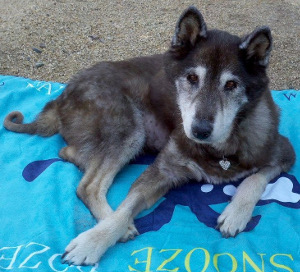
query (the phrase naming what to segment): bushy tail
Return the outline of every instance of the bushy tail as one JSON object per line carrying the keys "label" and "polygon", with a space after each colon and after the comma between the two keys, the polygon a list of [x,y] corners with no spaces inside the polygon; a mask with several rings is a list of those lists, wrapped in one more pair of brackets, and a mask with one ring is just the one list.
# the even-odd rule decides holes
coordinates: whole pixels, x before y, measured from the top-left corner
{"label": "bushy tail", "polygon": [[50,136],[58,132],[59,127],[59,123],[58,114],[56,108],[56,104],[54,100],[46,105],[42,112],[38,115],[37,119],[31,123],[23,124],[24,117],[22,113],[18,111],[14,111],[7,115],[4,121],[4,127],[9,130],[20,133],[37,134],[43,136]]}

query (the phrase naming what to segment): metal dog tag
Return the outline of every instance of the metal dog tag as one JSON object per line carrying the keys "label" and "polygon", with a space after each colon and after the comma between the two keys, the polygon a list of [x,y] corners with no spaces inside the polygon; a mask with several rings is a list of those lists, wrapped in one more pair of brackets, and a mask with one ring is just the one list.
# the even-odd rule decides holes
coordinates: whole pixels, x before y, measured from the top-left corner
{"label": "metal dog tag", "polygon": [[226,158],[223,158],[223,159],[219,161],[219,163],[223,170],[226,170],[224,171],[228,170],[231,164]]}

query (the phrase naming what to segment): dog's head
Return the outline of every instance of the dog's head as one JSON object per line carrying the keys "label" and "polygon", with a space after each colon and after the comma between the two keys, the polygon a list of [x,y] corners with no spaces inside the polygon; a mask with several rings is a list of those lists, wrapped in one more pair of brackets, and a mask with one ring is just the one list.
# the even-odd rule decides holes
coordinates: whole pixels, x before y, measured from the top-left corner
{"label": "dog's head", "polygon": [[235,127],[245,115],[247,110],[252,107],[264,91],[268,89],[268,79],[266,75],[266,70],[272,45],[271,33],[268,27],[261,27],[256,29],[250,34],[242,38],[219,30],[208,30],[201,14],[196,8],[191,7],[183,12],[177,24],[170,48],[166,55],[166,71],[171,81],[175,84],[177,92],[177,101],[181,114],[185,134],[189,138],[197,142],[216,146],[226,141]]}

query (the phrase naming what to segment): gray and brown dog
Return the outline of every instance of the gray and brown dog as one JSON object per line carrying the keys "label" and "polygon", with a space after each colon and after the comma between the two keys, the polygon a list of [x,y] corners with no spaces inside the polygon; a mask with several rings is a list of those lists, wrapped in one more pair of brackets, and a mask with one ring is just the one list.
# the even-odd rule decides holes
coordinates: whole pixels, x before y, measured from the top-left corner
{"label": "gray and brown dog", "polygon": [[[59,132],[69,145],[60,151],[61,157],[78,165],[85,173],[76,192],[99,222],[95,227],[81,234],[68,245],[62,260],[70,264],[81,265],[95,264],[110,246],[114,245],[119,239],[125,241],[138,234],[133,224],[133,218],[142,210],[150,207],[171,188],[182,185],[191,179],[216,184],[245,178],[232,200],[218,219],[218,227],[224,237],[234,236],[243,231],[251,217],[254,208],[269,181],[282,171],[288,171],[295,159],[293,148],[287,139],[278,133],[279,110],[271,98],[266,71],[272,45],[271,33],[268,27],[257,28],[250,34],[242,38],[217,30],[208,30],[201,14],[195,7],[189,7],[180,17],[169,49],[165,54],[138,58],[117,62],[102,62],[77,74],[70,82],[61,96],[46,105],[35,121],[29,124],[23,124],[23,115],[19,112],[12,112],[6,118],[4,124],[7,130],[49,136]],[[115,176],[124,165],[145,149],[159,152],[156,160],[133,184],[126,198],[114,213],[106,200],[106,194]]]}

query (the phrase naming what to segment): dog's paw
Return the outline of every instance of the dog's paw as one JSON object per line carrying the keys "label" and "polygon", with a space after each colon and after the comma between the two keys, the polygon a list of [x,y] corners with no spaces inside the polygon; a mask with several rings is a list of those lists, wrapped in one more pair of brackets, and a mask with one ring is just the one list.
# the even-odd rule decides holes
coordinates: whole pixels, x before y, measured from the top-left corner
{"label": "dog's paw", "polygon": [[91,229],[85,232],[84,232],[79,235],[73,240],[70,243],[66,248],[64,253],[62,257],[62,263],[67,263],[70,265],[93,265],[97,263],[105,252],[107,250],[108,246],[102,241],[101,236],[99,238],[99,233],[94,231],[94,229]]}
{"label": "dog's paw", "polygon": [[106,252],[108,248],[114,245],[126,232],[130,223],[126,219],[120,211],[118,215],[117,211],[110,217],[104,220],[99,223],[93,228],[87,231],[82,233],[72,240],[65,250],[65,252],[62,257],[62,262],[75,265],[93,265],[97,263],[100,259],[102,255]]}
{"label": "dog's paw", "polygon": [[135,237],[139,235],[139,233],[134,224],[135,223],[133,223],[129,225],[128,230],[120,239],[119,242],[128,242],[126,241],[131,240],[135,239]]}
{"label": "dog's paw", "polygon": [[243,231],[246,227],[248,222],[250,221],[252,213],[252,209],[251,208],[246,206],[238,207],[233,204],[235,203],[230,203],[219,217],[217,221],[218,225],[217,226],[221,233],[224,238],[234,237],[239,233]]}

